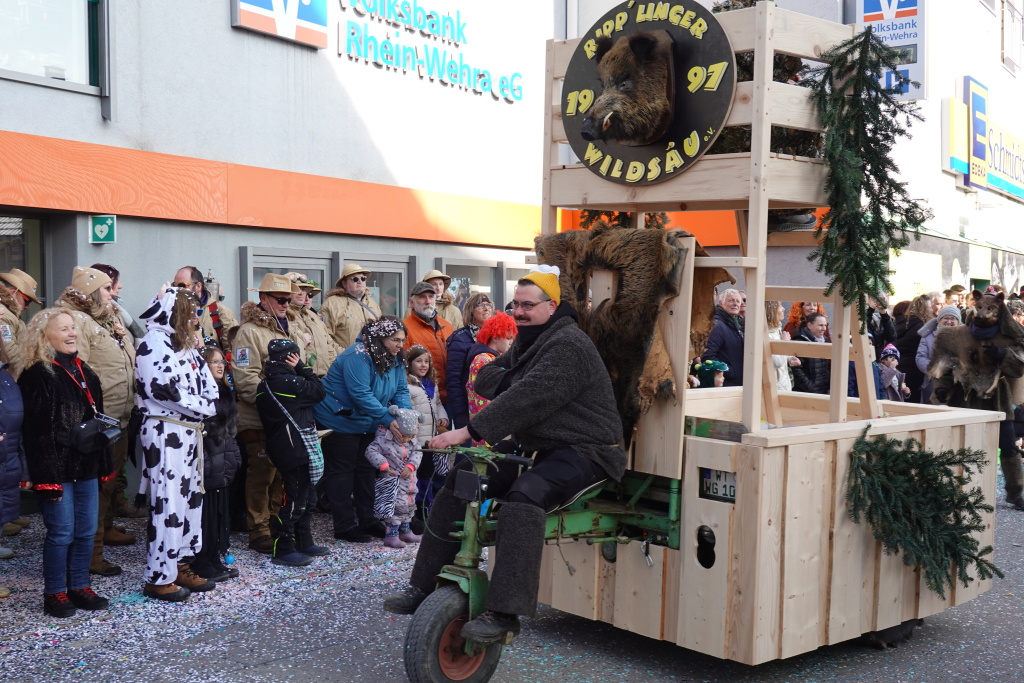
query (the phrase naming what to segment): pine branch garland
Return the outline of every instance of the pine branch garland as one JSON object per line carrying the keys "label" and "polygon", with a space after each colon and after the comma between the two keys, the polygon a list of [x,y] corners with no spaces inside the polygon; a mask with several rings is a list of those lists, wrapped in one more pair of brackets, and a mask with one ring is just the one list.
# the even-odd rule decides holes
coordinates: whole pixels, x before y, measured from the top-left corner
{"label": "pine branch garland", "polygon": [[[837,287],[845,305],[856,305],[864,328],[868,312],[866,298],[869,294],[880,301],[893,292],[888,265],[889,252],[903,249],[932,215],[926,206],[908,195],[906,184],[896,180],[899,170],[890,155],[897,139],[907,135],[912,120],[923,120],[915,103],[895,99],[905,80],[896,69],[901,54],[883,43],[870,29],[826,52],[822,57],[824,65],[808,72],[812,95],[825,130],[824,157],[829,170],[826,186],[829,209],[819,225],[818,235],[825,231],[822,245],[807,258],[817,261],[817,270],[831,276],[825,295],[831,295]],[[892,69],[898,83],[888,90],[881,85],[886,69]]]}
{"label": "pine branch garland", "polygon": [[986,503],[980,487],[968,488],[974,472],[981,473],[986,463],[986,453],[968,448],[935,454],[922,448],[920,442],[909,438],[902,442],[878,436],[868,441],[866,428],[851,451],[846,498],[851,519],[858,524],[863,516],[887,554],[903,553],[904,564],[919,567],[930,590],[945,598],[945,587],[954,588],[953,568],[965,588],[974,580],[968,573],[969,566],[975,566],[978,579],[1003,578],[1003,573],[986,557],[994,551],[991,545],[980,548],[976,535],[985,529],[981,513],[992,513],[993,507]]}

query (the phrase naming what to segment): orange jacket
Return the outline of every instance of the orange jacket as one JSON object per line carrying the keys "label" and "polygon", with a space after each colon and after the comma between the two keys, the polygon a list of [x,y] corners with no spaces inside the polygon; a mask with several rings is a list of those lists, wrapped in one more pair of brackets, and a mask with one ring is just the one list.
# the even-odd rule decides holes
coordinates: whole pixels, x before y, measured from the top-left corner
{"label": "orange jacket", "polygon": [[445,369],[447,361],[447,353],[446,342],[448,338],[454,331],[451,323],[439,316],[434,317],[437,328],[432,324],[425,321],[414,313],[410,313],[403,321],[407,329],[405,349],[415,345],[420,345],[426,348],[430,353],[437,380],[436,385],[440,393],[442,404],[447,401],[445,385]]}

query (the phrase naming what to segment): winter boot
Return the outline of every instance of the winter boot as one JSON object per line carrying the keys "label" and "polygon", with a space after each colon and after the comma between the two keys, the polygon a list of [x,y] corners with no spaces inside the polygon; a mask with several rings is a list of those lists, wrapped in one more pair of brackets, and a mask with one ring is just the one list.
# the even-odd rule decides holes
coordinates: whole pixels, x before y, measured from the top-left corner
{"label": "winter boot", "polygon": [[290,552],[282,555],[276,555],[271,560],[273,564],[278,565],[297,567],[311,564],[315,559],[310,556],[294,550]]}
{"label": "winter boot", "polygon": [[495,549],[498,559],[494,567],[485,607],[489,611],[515,615],[533,616],[536,611],[536,603],[540,580],[541,555],[543,551],[546,513],[540,508],[527,503],[507,502],[499,509]]}
{"label": "winter boot", "polygon": [[395,614],[404,615],[409,615],[414,614],[418,607],[426,599],[427,594],[412,586],[408,586],[403,592],[391,594],[384,601],[384,607],[385,611]]}
{"label": "winter boot", "polygon": [[452,490],[445,488],[438,493],[432,504],[425,531],[410,578],[409,584],[425,594],[432,593],[436,586],[436,576],[442,567],[453,562],[460,548],[460,541],[449,536],[450,532],[455,531],[454,522],[465,520],[466,502],[456,498]]}
{"label": "winter boot", "polygon": [[421,536],[413,532],[409,522],[401,524],[398,529],[398,538],[405,543],[410,544],[416,544],[421,542]]}
{"label": "winter boot", "polygon": [[306,529],[296,529],[295,538],[296,549],[302,554],[314,557],[330,556],[330,549],[324,546],[317,545],[314,541],[311,533],[307,527]]}
{"label": "winter boot", "polygon": [[1015,455],[1009,456],[1003,455],[1000,459],[1001,468],[1005,479],[1006,501],[1016,509],[1024,511],[1024,472],[1022,472],[1022,459],[1020,455]]}
{"label": "winter boot", "polygon": [[187,600],[191,593],[187,587],[180,586],[175,583],[165,584],[154,584],[146,583],[143,589],[143,593],[146,597],[171,602],[181,602]]}
{"label": "winter boot", "polygon": [[406,545],[399,537],[399,525],[388,525],[386,534],[383,540],[384,545],[389,548],[398,549],[406,547]]}

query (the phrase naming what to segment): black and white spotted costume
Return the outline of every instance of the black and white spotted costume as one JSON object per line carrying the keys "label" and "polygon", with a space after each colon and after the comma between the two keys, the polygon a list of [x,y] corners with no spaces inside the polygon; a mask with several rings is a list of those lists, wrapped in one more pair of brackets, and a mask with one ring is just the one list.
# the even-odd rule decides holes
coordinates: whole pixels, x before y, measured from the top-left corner
{"label": "black and white spotted costume", "polygon": [[201,442],[201,419],[215,414],[215,401],[219,395],[216,383],[206,364],[196,349],[172,350],[173,330],[170,321],[176,293],[169,289],[141,316],[147,323],[148,330],[137,348],[135,375],[136,403],[145,416],[140,433],[143,454],[141,492],[148,494],[152,512],[148,528],[148,556],[143,581],[158,586],[176,581],[178,563],[195,555],[202,547],[202,464],[197,444]]}

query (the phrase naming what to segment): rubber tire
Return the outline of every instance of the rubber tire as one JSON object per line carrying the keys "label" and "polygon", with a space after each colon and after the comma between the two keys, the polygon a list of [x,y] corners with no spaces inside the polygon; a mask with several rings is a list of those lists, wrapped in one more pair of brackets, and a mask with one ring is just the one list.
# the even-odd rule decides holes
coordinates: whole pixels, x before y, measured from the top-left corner
{"label": "rubber tire", "polygon": [[[474,671],[471,666],[454,674],[461,677],[451,678],[442,669],[442,640],[449,629],[461,628],[468,616],[468,596],[456,585],[447,585],[436,590],[423,601],[413,616],[405,639],[404,660],[407,677],[411,683],[447,683],[451,681],[461,681],[465,683],[484,683],[490,680],[498,664],[503,647],[501,643],[490,644],[481,655]],[[459,646],[459,653],[456,658],[468,659]],[[451,665],[446,667],[451,673]]]}

